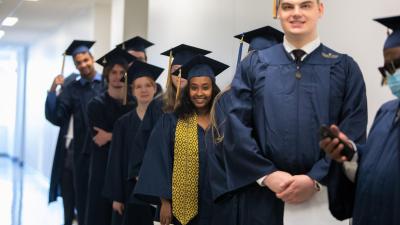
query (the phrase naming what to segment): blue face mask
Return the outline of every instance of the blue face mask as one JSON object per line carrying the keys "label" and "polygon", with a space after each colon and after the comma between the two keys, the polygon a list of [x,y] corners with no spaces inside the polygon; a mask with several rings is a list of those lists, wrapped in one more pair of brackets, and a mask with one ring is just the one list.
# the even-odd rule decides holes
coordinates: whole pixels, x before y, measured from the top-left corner
{"label": "blue face mask", "polygon": [[400,98],[400,69],[397,69],[394,74],[390,75],[388,79],[388,85],[391,90],[393,94],[394,95],[398,98]]}

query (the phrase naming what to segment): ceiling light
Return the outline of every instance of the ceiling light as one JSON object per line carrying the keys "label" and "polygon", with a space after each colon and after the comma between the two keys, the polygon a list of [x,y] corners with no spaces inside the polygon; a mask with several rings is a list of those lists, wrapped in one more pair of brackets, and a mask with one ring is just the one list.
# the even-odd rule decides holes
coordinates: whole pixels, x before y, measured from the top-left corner
{"label": "ceiling light", "polygon": [[5,26],[13,26],[18,22],[18,18],[16,17],[7,17],[7,18],[3,20],[2,25]]}
{"label": "ceiling light", "polygon": [[26,0],[24,1],[31,2],[36,2],[40,0]]}
{"label": "ceiling light", "polygon": [[4,36],[5,32],[2,30],[0,30],[0,39]]}

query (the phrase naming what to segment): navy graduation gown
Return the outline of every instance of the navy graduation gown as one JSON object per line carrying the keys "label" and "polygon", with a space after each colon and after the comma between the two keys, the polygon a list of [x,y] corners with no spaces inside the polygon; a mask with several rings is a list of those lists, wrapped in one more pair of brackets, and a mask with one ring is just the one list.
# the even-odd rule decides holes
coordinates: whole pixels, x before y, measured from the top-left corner
{"label": "navy graduation gown", "polygon": [[117,212],[113,212],[113,225],[122,224],[131,225],[129,224],[146,225],[146,224],[153,225],[154,209],[150,205],[138,204],[128,204],[129,197],[132,192],[136,182],[136,179],[132,179],[128,180],[128,159],[130,158],[130,154],[135,154],[135,149],[132,147],[136,133],[142,121],[137,114],[136,110],[134,109],[123,116],[114,124],[113,137],[110,148],[103,191],[103,195],[112,201],[116,201],[125,204],[125,210],[122,218]]}
{"label": "navy graduation gown", "polygon": [[76,195],[76,204],[78,216],[78,221],[80,224],[84,224],[88,180],[89,158],[87,154],[85,154],[85,143],[91,140],[88,129],[89,125],[87,115],[87,107],[90,100],[104,91],[104,85],[101,79],[101,74],[96,74],[94,81],[88,81],[82,78],[73,81],[70,85],[66,86],[58,97],[56,103],[56,123],[61,124],[68,124],[71,116],[74,117],[73,125],[74,141],[72,142],[74,151],[74,179]]}
{"label": "navy graduation gown", "polygon": [[[139,179],[135,187],[134,194],[137,198],[152,204],[160,205],[160,198],[172,200],[172,180],[173,156],[175,136],[175,131],[177,123],[176,115],[168,113],[162,115],[154,128],[149,140],[141,169],[139,175]],[[209,181],[207,173],[207,162],[205,132],[199,125],[198,128],[199,160],[199,210],[197,216],[189,222],[190,225],[194,224],[209,225],[212,215],[212,206],[211,191],[208,184]],[[180,223],[174,218],[172,223],[179,225]],[[156,216],[156,221],[159,217],[159,212]]]}
{"label": "navy graduation gown", "polygon": [[132,148],[135,149],[135,153],[129,155],[128,170],[128,179],[132,179],[135,180],[139,173],[140,168],[145,152],[150,135],[155,125],[163,113],[162,108],[163,104],[161,95],[160,97],[156,98],[149,104],[142,122],[135,136],[133,143]]}
{"label": "navy graduation gown", "polygon": [[[223,147],[223,139],[218,141],[215,140],[219,135],[223,137],[224,133],[225,123],[227,111],[231,101],[230,90],[223,92],[220,98],[215,100],[215,108],[214,106],[216,123],[218,129],[218,133],[214,129],[209,129],[206,136],[207,144],[207,151],[208,159],[207,165],[209,177],[209,183],[213,199],[217,199],[213,205],[214,211],[219,213],[213,213],[211,225],[221,225],[226,224],[233,225],[237,224],[239,205],[238,196],[231,193],[226,195],[222,195],[227,190],[227,179],[224,162],[225,158],[224,152],[221,148]],[[218,198],[220,195],[224,197]],[[262,211],[257,213],[263,213]]]}
{"label": "navy graduation gown", "polygon": [[[88,192],[86,214],[86,225],[109,225],[111,221],[112,206],[110,201],[102,196],[101,192],[104,185],[105,172],[109,153],[110,142],[100,147],[96,145],[92,139],[91,140],[88,146],[90,154],[89,182],[88,187]],[[133,105],[129,103],[125,105],[110,96],[107,91],[102,94],[92,99],[88,106],[88,110],[89,126],[91,130],[91,137],[95,137],[96,133],[93,129],[93,127],[97,127],[107,132],[112,132],[115,122],[123,115],[133,109]]]}
{"label": "navy graduation gown", "polygon": [[300,66],[301,79],[296,78],[296,65],[290,56],[284,49],[281,43],[268,49],[251,53],[240,65],[232,83],[232,104],[229,108],[226,120],[225,136],[222,148],[226,155],[225,164],[227,179],[227,189],[225,194],[249,187],[253,187],[260,194],[249,199],[249,204],[264,208],[264,214],[253,220],[247,224],[283,224],[283,202],[275,197],[274,193],[265,187],[258,187],[255,181],[265,175],[278,170],[285,171],[293,175],[304,174],[324,184],[327,175],[330,161],[319,148],[319,127],[323,124],[338,124],[355,142],[362,142],[365,138],[365,131],[367,123],[367,108],[364,82],[361,71],[353,59],[346,55],[339,54],[323,45],[319,47],[304,59]]}
{"label": "navy graduation gown", "polygon": [[[60,127],[56,145],[55,153],[54,155],[52,168],[50,181],[49,196],[49,203],[56,201],[58,196],[60,196],[60,187],[62,175],[65,165],[66,150],[65,145],[65,136],[68,131],[69,123],[65,124],[57,124],[56,105],[56,99],[57,97],[55,93],[48,93],[45,103],[45,116],[48,121],[54,125]],[[65,78],[64,83],[64,87],[67,86],[75,80],[79,75],[74,73]]]}
{"label": "navy graduation gown", "polygon": [[[395,225],[400,224],[400,216],[399,212],[400,204],[400,133],[400,126],[399,121],[396,121],[396,114],[399,109],[399,100],[394,100],[384,104],[380,109],[377,114],[365,145],[358,145],[359,163],[356,179],[356,184],[350,182],[343,172],[342,164],[332,163],[331,168],[335,167],[337,172],[331,180],[336,180],[329,183],[328,188],[332,211],[337,213],[341,212],[341,214],[333,214],[337,217],[349,217],[353,212],[353,225]],[[338,208],[343,211],[338,211]],[[354,205],[354,208],[350,207]]]}

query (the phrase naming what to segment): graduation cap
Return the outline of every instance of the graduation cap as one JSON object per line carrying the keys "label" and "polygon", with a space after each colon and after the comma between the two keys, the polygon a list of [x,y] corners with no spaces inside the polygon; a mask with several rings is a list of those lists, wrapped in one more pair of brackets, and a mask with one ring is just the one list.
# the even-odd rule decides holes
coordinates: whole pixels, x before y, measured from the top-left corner
{"label": "graduation cap", "polygon": [[392,30],[391,34],[388,30],[388,36],[386,40],[384,45],[384,49],[392,48],[400,46],[400,16],[392,16],[394,17],[390,17],[374,19],[375,21],[380,23],[390,29]]}
{"label": "graduation cap", "polygon": [[75,56],[77,54],[82,53],[89,52],[89,50],[93,45],[96,42],[94,41],[78,40],[74,40],[66,50],[65,53],[65,55]]}
{"label": "graduation cap", "polygon": [[128,64],[132,62],[136,59],[135,57],[119,48],[114,48],[114,49],[107,53],[96,61],[99,64],[104,67],[108,65],[115,64],[119,64],[123,65],[124,64]]}
{"label": "graduation cap", "polygon": [[283,42],[283,40],[284,34],[280,31],[270,26],[267,26],[243,33],[239,35],[233,36],[236,38],[242,40],[247,43],[249,44],[249,51],[254,50],[260,50],[268,48],[276,44]]}
{"label": "graduation cap", "polygon": [[177,90],[175,102],[175,108],[177,107],[178,99],[180,98],[180,94],[181,90],[180,85],[181,84],[180,79],[183,78],[189,80],[194,77],[198,77],[203,76],[209,77],[215,83],[215,77],[228,68],[229,66],[220,62],[210,58],[203,55],[198,55],[193,57],[190,61],[183,65],[180,69],[175,71],[173,74],[179,76]]}
{"label": "graduation cap", "polygon": [[189,80],[194,77],[206,76],[211,78],[213,82],[215,81],[215,77],[228,68],[229,68],[229,66],[223,63],[205,56],[203,55],[197,55],[188,62],[185,64],[178,70],[174,72],[174,75],[181,75],[182,78]]}
{"label": "graduation cap", "polygon": [[160,54],[166,56],[170,56],[170,54],[173,58],[172,64],[170,65],[183,65],[194,57],[198,55],[206,55],[212,52],[210,51],[184,44],[181,44],[162,53]]}
{"label": "graduation cap", "polygon": [[122,49],[123,50],[127,51],[131,50],[143,52],[149,47],[154,45],[154,44],[139,36],[136,36],[122,43],[117,45],[117,47]]}
{"label": "graduation cap", "polygon": [[249,43],[249,47],[248,51],[256,50],[260,50],[268,48],[276,44],[283,42],[283,40],[284,34],[280,31],[274,28],[269,26],[266,26],[234,36],[236,38],[241,40],[239,48],[238,58],[237,60],[237,64],[238,66],[240,62],[242,57],[243,42]]}
{"label": "graduation cap", "polygon": [[155,81],[160,76],[164,69],[141,61],[135,61],[133,65],[128,69],[127,77],[127,81],[130,85],[135,79],[146,76],[151,78]]}

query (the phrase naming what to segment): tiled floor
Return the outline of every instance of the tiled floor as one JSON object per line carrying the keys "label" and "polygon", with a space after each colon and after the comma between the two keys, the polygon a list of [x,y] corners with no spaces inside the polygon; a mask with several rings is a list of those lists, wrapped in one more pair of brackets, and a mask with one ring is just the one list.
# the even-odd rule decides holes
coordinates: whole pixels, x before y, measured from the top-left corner
{"label": "tiled floor", "polygon": [[[48,181],[40,175],[29,169],[20,167],[6,158],[0,158],[0,225],[59,225],[63,224],[62,199],[48,206]],[[285,224],[288,225],[346,225],[350,223],[348,221],[338,222],[329,214],[327,200],[317,200],[316,205],[305,204],[297,206],[287,206],[288,212],[285,212]],[[326,189],[324,193],[321,189],[321,195],[326,195]],[[309,213],[303,213],[306,207]]]}
{"label": "tiled floor", "polygon": [[47,180],[40,175],[27,168],[22,168],[7,158],[0,158],[0,225],[59,225],[63,224],[62,199],[48,206],[48,185]]}

